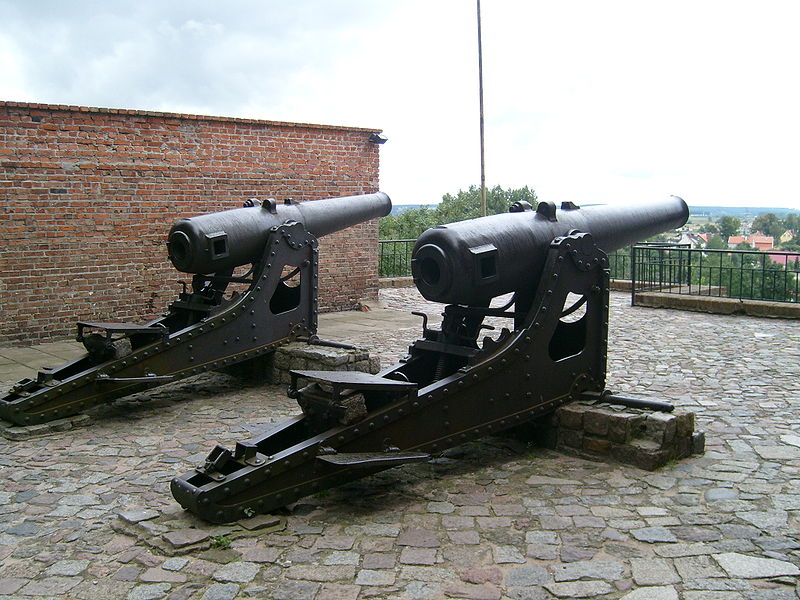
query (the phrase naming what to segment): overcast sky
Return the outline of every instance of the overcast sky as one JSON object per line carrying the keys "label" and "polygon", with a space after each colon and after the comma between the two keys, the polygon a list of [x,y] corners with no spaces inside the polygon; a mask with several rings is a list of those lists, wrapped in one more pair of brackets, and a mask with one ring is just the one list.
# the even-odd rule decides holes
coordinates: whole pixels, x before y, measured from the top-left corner
{"label": "overcast sky", "polygon": [[[548,1],[538,0],[482,0],[483,26],[487,185],[534,188],[541,199],[582,203],[648,200],[676,193],[694,205],[776,206],[800,208],[800,33],[800,2],[793,0]],[[380,128],[390,140],[381,148],[381,187],[398,204],[437,202],[444,194],[479,183],[476,5],[474,0],[138,0],[129,2],[101,0],[0,0],[0,99],[179,112]]]}

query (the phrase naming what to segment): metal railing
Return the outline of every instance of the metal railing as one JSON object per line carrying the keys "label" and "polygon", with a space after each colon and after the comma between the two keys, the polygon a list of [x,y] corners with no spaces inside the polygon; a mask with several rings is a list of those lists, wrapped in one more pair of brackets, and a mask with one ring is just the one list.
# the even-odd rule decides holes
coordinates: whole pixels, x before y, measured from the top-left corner
{"label": "metal railing", "polygon": [[610,271],[610,278],[613,280],[631,280],[631,259],[632,257],[630,249],[621,249],[608,254]]}
{"label": "metal railing", "polygon": [[791,252],[719,249],[704,249],[672,246],[667,244],[655,245],[638,244],[631,248],[632,303],[635,303],[636,292],[656,291],[662,293],[787,302],[797,302],[800,297],[800,252]]}
{"label": "metal railing", "polygon": [[411,276],[411,256],[414,244],[417,239],[402,239],[398,240],[379,240],[379,277],[394,277]]}

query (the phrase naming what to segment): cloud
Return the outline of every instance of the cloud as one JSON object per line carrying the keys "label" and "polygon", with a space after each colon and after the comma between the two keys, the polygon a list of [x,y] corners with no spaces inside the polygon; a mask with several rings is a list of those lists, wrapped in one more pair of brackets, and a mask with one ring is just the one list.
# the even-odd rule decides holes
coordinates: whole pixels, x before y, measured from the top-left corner
{"label": "cloud", "polygon": [[[534,3],[518,0],[495,0],[482,3],[485,79],[487,184],[534,187],[542,198],[583,202],[640,200],[675,193],[698,205],[726,202],[800,205],[800,186],[793,175],[800,160],[800,82],[794,75],[800,42],[794,31],[800,5],[775,0],[756,5],[739,0],[675,1],[662,4],[629,0]],[[4,23],[0,36],[1,96],[8,99],[185,112],[382,128],[390,140],[381,150],[382,185],[398,203],[431,202],[479,181],[476,14],[474,3],[461,0],[320,0],[138,1],[130,4],[89,0],[20,2],[0,0]]]}
{"label": "cloud", "polygon": [[218,2],[160,2],[145,0],[134,3],[72,2],[0,3],[7,16],[4,39],[14,42],[19,70],[25,73],[24,83],[30,94],[42,101],[152,109],[165,109],[176,106],[193,107],[204,112],[235,111],[255,96],[268,106],[278,104],[294,92],[286,83],[303,70],[324,72],[334,68],[341,55],[339,47],[359,27],[367,28],[378,15],[367,1],[327,2],[227,2],[223,11]]}

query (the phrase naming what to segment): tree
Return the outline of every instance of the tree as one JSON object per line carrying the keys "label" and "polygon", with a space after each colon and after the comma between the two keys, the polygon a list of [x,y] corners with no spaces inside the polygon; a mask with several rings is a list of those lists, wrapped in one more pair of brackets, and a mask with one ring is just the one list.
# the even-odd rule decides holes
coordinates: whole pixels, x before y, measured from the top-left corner
{"label": "tree", "polygon": [[[480,187],[472,185],[466,191],[461,190],[454,196],[450,194],[445,194],[440,205],[436,209],[438,218],[442,224],[480,217]],[[537,200],[535,192],[527,187],[505,190],[499,185],[487,190],[487,213],[491,215],[507,212],[510,205],[518,201],[526,201],[535,207]]]}
{"label": "tree", "polygon": [[723,249],[727,248],[727,245],[723,239],[719,235],[715,235],[708,239],[706,246],[707,249]]}
{"label": "tree", "polygon": [[785,229],[793,231],[796,233],[800,233],[800,213],[788,213],[784,219],[783,224]]}
{"label": "tree", "polygon": [[[416,239],[422,232],[431,227],[472,218],[480,217],[480,187],[471,186],[466,190],[460,190],[454,195],[445,193],[441,203],[434,208],[424,207],[405,211],[395,215],[389,215],[379,221],[379,235],[381,240],[396,239]],[[506,189],[496,186],[487,190],[487,214],[497,214],[507,212],[510,205],[518,201],[526,201],[535,207],[537,202],[536,192],[527,186],[516,189]]]}
{"label": "tree", "polygon": [[778,245],[778,249],[782,251],[793,252],[800,252],[800,242],[797,237],[795,239],[782,243]]}
{"label": "tree", "polygon": [[718,220],[719,232],[723,239],[727,240],[730,237],[738,234],[741,228],[741,221],[737,218],[731,216],[725,215]]}
{"label": "tree", "polygon": [[701,226],[699,230],[700,233],[706,233],[719,234],[720,232],[718,227],[712,223],[708,223]]}
{"label": "tree", "polygon": [[783,222],[773,213],[765,213],[757,216],[753,221],[751,228],[755,231],[759,231],[768,236],[778,238],[785,230]]}
{"label": "tree", "polygon": [[379,235],[380,239],[416,239],[425,230],[436,225],[436,212],[434,208],[424,206],[416,209],[407,210],[403,212],[385,217],[379,221]]}

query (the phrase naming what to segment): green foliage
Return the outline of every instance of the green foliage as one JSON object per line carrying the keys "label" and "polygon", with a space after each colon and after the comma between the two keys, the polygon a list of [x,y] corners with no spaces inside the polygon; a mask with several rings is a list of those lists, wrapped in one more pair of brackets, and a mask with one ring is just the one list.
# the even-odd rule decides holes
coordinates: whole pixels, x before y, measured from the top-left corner
{"label": "green foliage", "polygon": [[[381,247],[379,271],[381,277],[390,277],[410,275],[410,264],[413,242],[388,243],[387,240],[415,240],[427,229],[440,225],[478,217],[480,213],[480,187],[470,186],[468,190],[460,190],[454,195],[445,193],[440,204],[435,207],[421,207],[385,217],[379,221],[379,237],[383,242]],[[489,215],[507,212],[510,205],[518,201],[526,201],[534,207],[538,204],[535,192],[527,186],[516,189],[507,189],[497,186],[487,190],[487,211]]]}
{"label": "green foliage", "polygon": [[[480,188],[476,186],[472,186],[466,191],[461,190],[454,196],[446,193],[442,199],[442,203],[436,208],[437,218],[441,221],[436,225],[474,218],[481,216]],[[505,190],[499,185],[487,190],[487,214],[491,215],[508,212],[509,206],[513,203],[519,201],[526,201],[535,207],[537,200],[535,192],[527,187]]]}
{"label": "green foliage", "polygon": [[226,549],[230,548],[232,541],[230,537],[223,535],[219,535],[211,538],[211,545],[216,548],[221,549]]}
{"label": "green foliage", "polygon": [[702,233],[708,233],[719,234],[720,232],[718,227],[712,223],[707,223],[700,227],[699,232]]}
{"label": "green foliage", "polygon": [[727,248],[727,245],[723,239],[718,235],[713,235],[708,241],[705,248],[712,249],[723,249]]}
{"label": "green foliage", "polygon": [[790,213],[786,215],[783,221],[785,229],[793,231],[796,233],[800,233],[800,213]]}
{"label": "green foliage", "polygon": [[757,216],[753,221],[751,228],[754,231],[759,231],[768,236],[771,236],[777,238],[784,232],[786,228],[782,220],[777,217],[774,213],[765,213]]}
{"label": "green foliage", "polygon": [[409,210],[382,218],[379,222],[379,237],[383,240],[416,239],[425,230],[436,225],[436,212],[434,208],[426,207],[419,207],[421,208]]}
{"label": "green foliage", "polygon": [[719,234],[726,240],[730,237],[739,234],[741,227],[741,221],[737,218],[727,215],[720,218],[718,222]]}
{"label": "green foliage", "polygon": [[800,252],[800,238],[796,237],[793,240],[779,244],[778,248],[780,251],[795,252]]}
{"label": "green foliage", "polygon": [[[398,239],[415,239],[428,228],[448,223],[480,217],[480,188],[472,185],[466,190],[460,190],[454,195],[445,193],[441,203],[434,208],[423,207],[388,216],[380,220],[379,236],[381,240]],[[506,189],[496,186],[487,190],[487,211],[489,215],[507,212],[510,205],[518,201],[527,201],[535,208],[537,201],[536,193],[527,186],[516,189]]]}

